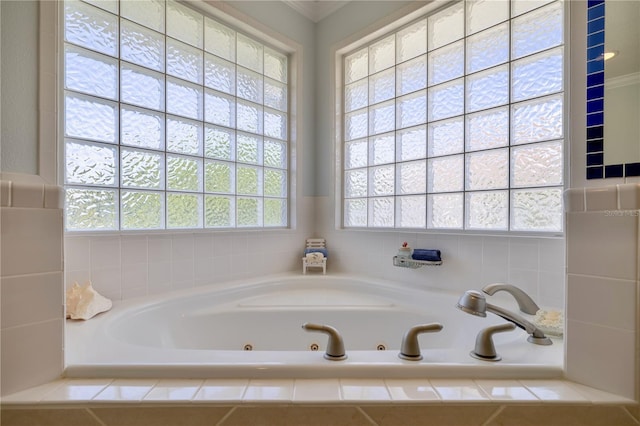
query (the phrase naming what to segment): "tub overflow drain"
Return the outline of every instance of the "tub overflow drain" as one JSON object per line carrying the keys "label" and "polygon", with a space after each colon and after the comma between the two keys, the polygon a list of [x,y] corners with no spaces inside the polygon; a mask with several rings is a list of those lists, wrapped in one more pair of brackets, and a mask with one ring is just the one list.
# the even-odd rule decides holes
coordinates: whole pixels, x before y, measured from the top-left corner
{"label": "tub overflow drain", "polygon": [[246,351],[251,351],[253,350],[253,346],[250,344],[246,344],[243,346],[243,350]]}
{"label": "tub overflow drain", "polygon": [[377,347],[376,347],[378,351],[382,351],[386,350],[386,346],[383,344],[378,344]]}
{"label": "tub overflow drain", "polygon": [[309,349],[312,351],[318,351],[319,349],[319,345],[316,343],[312,343],[311,345],[310,343]]}

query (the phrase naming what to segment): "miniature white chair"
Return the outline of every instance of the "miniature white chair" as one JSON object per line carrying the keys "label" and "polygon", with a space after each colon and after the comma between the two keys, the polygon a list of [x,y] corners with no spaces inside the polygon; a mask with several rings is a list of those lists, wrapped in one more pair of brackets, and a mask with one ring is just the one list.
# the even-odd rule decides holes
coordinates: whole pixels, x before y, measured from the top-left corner
{"label": "miniature white chair", "polygon": [[325,244],[325,239],[316,239],[312,238],[306,240],[306,248],[304,252],[305,255],[302,259],[302,266],[303,274],[306,274],[308,267],[321,267],[323,270],[323,274],[326,274],[326,270],[327,252]]}

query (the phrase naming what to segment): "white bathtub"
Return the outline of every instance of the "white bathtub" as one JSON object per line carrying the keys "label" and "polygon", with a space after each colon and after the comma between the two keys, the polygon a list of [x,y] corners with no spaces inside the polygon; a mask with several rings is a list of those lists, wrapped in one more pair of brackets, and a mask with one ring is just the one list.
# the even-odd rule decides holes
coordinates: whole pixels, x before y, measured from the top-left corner
{"label": "white bathtub", "polygon": [[[556,338],[551,346],[532,345],[526,341],[527,334],[520,329],[496,335],[494,340],[502,361],[493,363],[474,359],[468,355],[481,328],[505,322],[491,313],[485,318],[475,317],[455,309],[458,293],[421,290],[398,284],[344,276],[293,276],[289,275],[241,283],[230,283],[199,288],[172,295],[135,301],[116,302],[112,310],[85,322],[66,321],[66,376],[71,377],[208,378],[312,378],[316,377],[441,378],[560,378],[563,370],[563,342]],[[402,336],[412,325],[440,322],[444,327],[441,332],[422,334],[419,338],[423,359],[419,361],[406,361],[398,357]],[[327,335],[304,331],[300,326],[306,322],[331,325],[341,332],[348,358],[342,362],[323,359]]]}

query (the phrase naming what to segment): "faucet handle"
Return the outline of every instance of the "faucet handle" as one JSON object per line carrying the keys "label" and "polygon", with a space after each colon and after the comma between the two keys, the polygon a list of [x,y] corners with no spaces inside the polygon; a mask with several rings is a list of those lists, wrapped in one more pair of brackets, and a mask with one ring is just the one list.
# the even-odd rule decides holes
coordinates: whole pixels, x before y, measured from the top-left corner
{"label": "faucet handle", "polygon": [[342,337],[336,328],[331,326],[322,324],[305,323],[301,326],[305,331],[321,332],[327,334],[329,337],[326,351],[323,358],[333,361],[339,361],[347,358],[345,351],[344,343]]}
{"label": "faucet handle", "polygon": [[470,352],[470,355],[475,358],[485,361],[490,361],[494,362],[502,359],[500,355],[497,354],[492,338],[495,333],[510,331],[514,330],[516,327],[512,322],[504,324],[488,327],[480,331],[477,336],[474,350]]}
{"label": "faucet handle", "polygon": [[421,354],[418,339],[418,335],[422,333],[433,332],[438,332],[443,329],[443,325],[439,323],[432,323],[426,324],[415,325],[406,332],[402,340],[400,353],[397,355],[402,359],[414,361],[418,361],[423,358]]}

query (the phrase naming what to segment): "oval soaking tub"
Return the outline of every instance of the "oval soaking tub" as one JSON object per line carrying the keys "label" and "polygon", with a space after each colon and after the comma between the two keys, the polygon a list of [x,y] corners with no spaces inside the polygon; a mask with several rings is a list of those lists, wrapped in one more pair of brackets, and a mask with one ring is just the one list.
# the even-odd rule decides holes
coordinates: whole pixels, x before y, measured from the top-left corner
{"label": "oval soaking tub", "polygon": [[[434,290],[423,290],[401,284],[346,276],[287,276],[201,287],[160,297],[115,302],[112,310],[85,322],[66,321],[66,377],[276,378],[350,377],[374,378],[458,377],[463,378],[558,378],[562,376],[563,346],[561,339],[555,339],[552,346],[538,346],[526,342],[527,333],[520,330],[494,335],[494,343],[503,361],[493,363],[474,359],[468,354],[474,347],[476,335],[482,328],[506,322],[493,314],[481,319],[454,308],[460,294]],[[421,334],[419,340],[423,360],[407,361],[398,357],[403,335],[411,326],[438,322],[444,326],[441,332]],[[347,358],[341,362],[324,359],[328,338],[326,334],[304,331],[301,326],[306,322],[329,325],[337,329],[343,337]]]}

